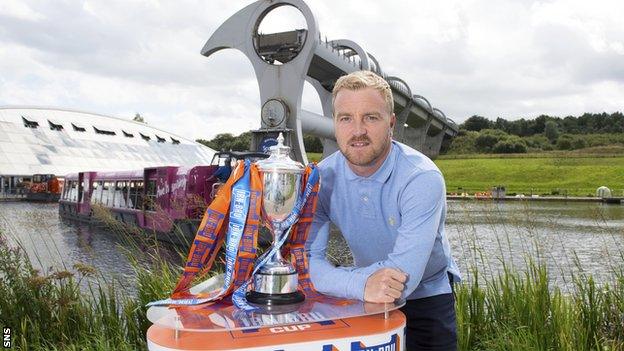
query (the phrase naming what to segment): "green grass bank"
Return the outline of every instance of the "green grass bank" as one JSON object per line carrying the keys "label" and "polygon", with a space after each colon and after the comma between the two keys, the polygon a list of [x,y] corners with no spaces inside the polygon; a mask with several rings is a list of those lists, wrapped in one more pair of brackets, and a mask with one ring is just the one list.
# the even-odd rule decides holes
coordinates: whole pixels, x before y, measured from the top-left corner
{"label": "green grass bank", "polygon": [[551,153],[503,155],[486,155],[442,156],[434,161],[443,173],[446,181],[447,191],[452,193],[485,191],[490,190],[492,186],[502,185],[506,187],[508,193],[515,193],[549,195],[594,196],[597,188],[604,185],[610,188],[615,196],[624,196],[624,155],[603,156],[588,154]]}

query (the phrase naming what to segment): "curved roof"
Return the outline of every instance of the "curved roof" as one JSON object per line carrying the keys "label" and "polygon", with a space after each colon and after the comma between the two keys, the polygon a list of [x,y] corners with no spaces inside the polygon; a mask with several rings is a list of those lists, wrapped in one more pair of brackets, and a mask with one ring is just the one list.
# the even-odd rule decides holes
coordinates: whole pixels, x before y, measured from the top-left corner
{"label": "curved roof", "polygon": [[37,107],[0,107],[0,175],[65,174],[82,171],[129,170],[157,166],[191,166],[210,163],[215,151],[203,145],[146,124],[104,115],[65,109]]}

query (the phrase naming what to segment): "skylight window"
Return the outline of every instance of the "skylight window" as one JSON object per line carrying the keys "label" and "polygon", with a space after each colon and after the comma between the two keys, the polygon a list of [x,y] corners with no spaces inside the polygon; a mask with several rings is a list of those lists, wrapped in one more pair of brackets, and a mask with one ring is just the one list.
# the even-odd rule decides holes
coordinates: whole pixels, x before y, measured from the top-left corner
{"label": "skylight window", "polygon": [[166,141],[166,139],[161,137],[157,135],[156,134],[157,142],[160,143],[165,143]]}
{"label": "skylight window", "polygon": [[127,132],[124,130],[122,130],[124,136],[130,138],[134,138],[134,134],[129,132]]}
{"label": "skylight window", "polygon": [[139,133],[144,140],[149,141],[151,140],[151,137],[146,135],[142,133]]}
{"label": "skylight window", "polygon": [[100,128],[94,126],[93,128],[97,134],[110,135],[115,135],[117,134],[113,131]]}
{"label": "skylight window", "polygon": [[176,139],[175,139],[172,137],[170,137],[172,141],[173,144],[180,144],[180,141]]}
{"label": "skylight window", "polygon": [[72,124],[73,130],[79,132],[84,132],[87,130],[84,127],[77,125],[73,123]]}
{"label": "skylight window", "polygon": [[64,129],[63,125],[59,124],[60,123],[55,123],[49,120],[48,119],[49,126],[51,130],[59,131],[63,131]]}
{"label": "skylight window", "polygon": [[34,120],[30,120],[22,116],[22,119],[25,127],[30,128],[38,128],[39,124],[38,122]]}

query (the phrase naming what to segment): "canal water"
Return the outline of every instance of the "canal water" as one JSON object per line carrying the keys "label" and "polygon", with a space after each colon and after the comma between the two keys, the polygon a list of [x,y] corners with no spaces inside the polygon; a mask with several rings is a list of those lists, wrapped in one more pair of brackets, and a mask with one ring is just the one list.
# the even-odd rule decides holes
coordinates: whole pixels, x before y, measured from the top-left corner
{"label": "canal water", "polygon": [[[484,277],[495,276],[505,266],[523,271],[528,259],[539,260],[547,265],[553,284],[565,290],[573,287],[571,275],[590,274],[599,282],[607,282],[613,278],[613,272],[624,266],[624,206],[594,203],[533,202],[449,201],[446,228],[456,260],[466,279],[476,267]],[[0,203],[0,228],[14,245],[18,244],[24,248],[34,265],[45,272],[62,269],[71,270],[76,263],[88,264],[98,269],[99,275],[96,280],[115,283],[130,294],[135,292],[134,276],[124,238],[105,229],[59,218],[57,204],[15,203]],[[346,250],[342,247],[333,250],[341,260],[348,260]],[[169,257],[178,257],[172,250]],[[135,251],[131,256],[140,259]]]}

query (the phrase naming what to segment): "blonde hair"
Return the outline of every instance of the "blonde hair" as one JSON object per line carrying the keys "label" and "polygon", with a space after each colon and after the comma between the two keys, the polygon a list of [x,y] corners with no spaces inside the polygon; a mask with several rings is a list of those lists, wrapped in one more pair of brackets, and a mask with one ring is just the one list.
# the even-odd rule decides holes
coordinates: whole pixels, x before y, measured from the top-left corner
{"label": "blonde hair", "polygon": [[392,114],[394,110],[394,103],[391,89],[387,81],[372,71],[361,70],[363,71],[356,71],[340,77],[335,84],[332,93],[332,107],[337,95],[340,90],[345,89],[353,91],[366,88],[373,88],[379,91],[384,99],[389,113]]}

